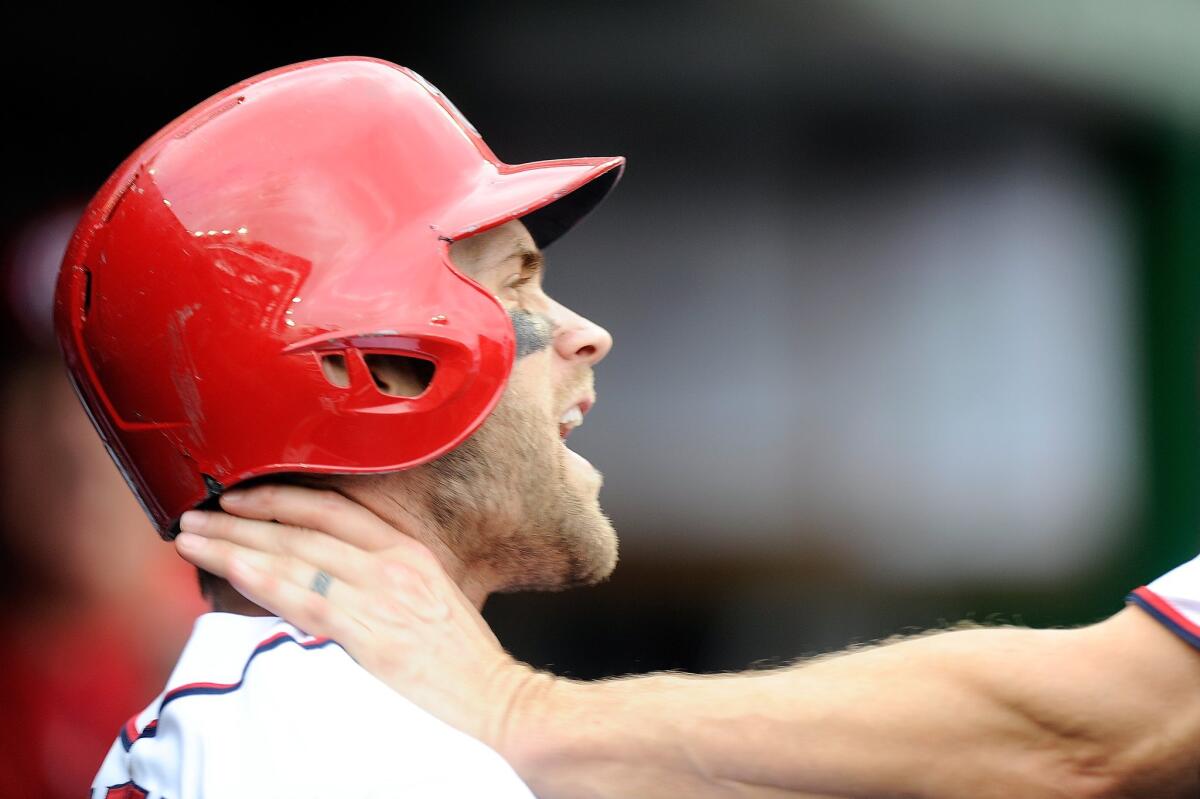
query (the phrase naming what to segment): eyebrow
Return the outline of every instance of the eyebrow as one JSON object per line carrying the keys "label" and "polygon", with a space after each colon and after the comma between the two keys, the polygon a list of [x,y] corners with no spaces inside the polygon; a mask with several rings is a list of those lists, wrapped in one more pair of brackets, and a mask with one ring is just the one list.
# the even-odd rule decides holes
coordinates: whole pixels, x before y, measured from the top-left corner
{"label": "eyebrow", "polygon": [[528,273],[535,273],[544,271],[546,266],[542,253],[517,240],[507,255],[497,261],[489,263],[481,263],[472,259],[461,259],[463,263],[454,260],[455,265],[471,278],[478,280],[484,275],[515,258],[521,261],[522,271]]}

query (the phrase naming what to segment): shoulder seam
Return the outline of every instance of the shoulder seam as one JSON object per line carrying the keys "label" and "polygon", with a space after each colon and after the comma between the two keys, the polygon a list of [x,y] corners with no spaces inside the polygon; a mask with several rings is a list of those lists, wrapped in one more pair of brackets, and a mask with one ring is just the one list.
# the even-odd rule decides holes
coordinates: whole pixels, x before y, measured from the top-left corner
{"label": "shoulder seam", "polygon": [[290,642],[304,650],[315,650],[336,643],[327,637],[315,637],[308,640],[301,640],[287,632],[278,632],[257,644],[245,662],[240,678],[235,683],[219,683],[199,682],[182,685],[165,693],[159,704],[154,718],[139,731],[136,726],[137,716],[131,718],[121,730],[120,738],[123,748],[128,752],[139,739],[157,737],[158,721],[165,707],[172,702],[187,696],[200,695],[218,695],[236,692],[243,685],[251,663],[260,655]]}

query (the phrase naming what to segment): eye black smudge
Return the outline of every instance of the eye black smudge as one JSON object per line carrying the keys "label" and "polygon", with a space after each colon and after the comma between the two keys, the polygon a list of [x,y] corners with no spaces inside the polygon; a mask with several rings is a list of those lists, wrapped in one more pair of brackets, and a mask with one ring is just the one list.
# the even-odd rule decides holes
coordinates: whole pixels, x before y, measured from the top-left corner
{"label": "eye black smudge", "polygon": [[519,358],[548,348],[552,340],[552,324],[545,316],[527,311],[523,309],[516,308],[509,310],[509,314],[515,334],[516,344],[516,357]]}

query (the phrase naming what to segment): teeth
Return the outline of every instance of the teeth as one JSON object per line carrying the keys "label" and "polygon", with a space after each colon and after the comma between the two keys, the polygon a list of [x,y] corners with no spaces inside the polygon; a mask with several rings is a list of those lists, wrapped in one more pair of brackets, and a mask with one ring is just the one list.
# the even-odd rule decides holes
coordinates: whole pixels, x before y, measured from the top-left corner
{"label": "teeth", "polygon": [[583,423],[583,414],[578,406],[574,406],[564,413],[560,419],[560,424],[572,427],[577,427]]}

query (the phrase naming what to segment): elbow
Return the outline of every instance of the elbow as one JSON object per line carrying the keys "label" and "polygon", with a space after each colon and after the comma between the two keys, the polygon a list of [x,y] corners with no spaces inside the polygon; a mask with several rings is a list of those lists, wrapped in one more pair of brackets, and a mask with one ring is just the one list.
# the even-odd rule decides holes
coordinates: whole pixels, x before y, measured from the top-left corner
{"label": "elbow", "polygon": [[1194,799],[1200,795],[1200,772],[1194,755],[1160,746],[1153,736],[1148,736],[1143,742],[1108,759],[1087,772],[1081,774],[1081,783],[1093,792],[1081,795],[1101,799],[1136,799],[1142,797],[1154,797],[1158,799]]}
{"label": "elbow", "polygon": [[1172,756],[1172,747],[1163,747],[1150,734],[1136,744],[1114,751],[1099,752],[1094,746],[1082,753],[1068,744],[1060,752],[1055,765],[1044,772],[1042,784],[1055,786],[1045,795],[1059,799],[1170,799],[1200,796],[1200,774],[1194,757]]}
{"label": "elbow", "polygon": [[989,757],[988,772],[1001,775],[999,781],[1005,787],[995,795],[1043,799],[1122,799],[1129,797],[1164,799],[1175,794],[1139,791],[1135,787],[1144,784],[1147,762],[1140,756],[1134,756],[1109,738],[1086,732],[1091,728],[1051,729],[1042,726],[1032,729],[1028,728],[1017,738],[1021,743],[996,757]]}
{"label": "elbow", "polygon": [[1054,796],[1059,796],[1063,799],[1116,799],[1133,796],[1126,791],[1130,780],[1114,760],[1107,757],[1092,756],[1081,758],[1073,758],[1060,768],[1054,778],[1059,790]]}
{"label": "elbow", "polygon": [[[1031,747],[1028,737],[1015,747],[996,746],[963,773],[963,785],[972,784],[979,788],[988,787],[977,792],[978,796],[1017,797],[1024,799],[1122,799],[1129,797],[1162,799],[1162,793],[1131,792],[1129,787],[1138,781],[1121,761],[1080,742],[1043,738]],[[961,784],[956,791],[928,794],[932,797],[963,795]]]}
{"label": "elbow", "polygon": [[1042,757],[1037,757],[1022,763],[1017,759],[1010,759],[1004,772],[985,779],[980,783],[989,785],[992,792],[984,792],[980,795],[1020,797],[1024,799],[1115,799],[1134,796],[1145,797],[1159,794],[1130,794],[1125,791],[1126,782],[1120,776],[1107,769],[1079,763],[1064,762]]}

